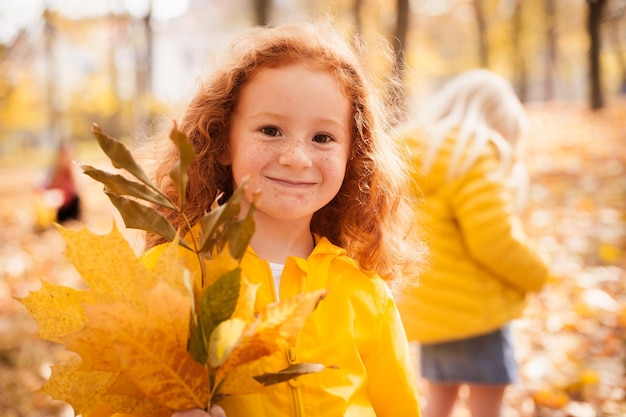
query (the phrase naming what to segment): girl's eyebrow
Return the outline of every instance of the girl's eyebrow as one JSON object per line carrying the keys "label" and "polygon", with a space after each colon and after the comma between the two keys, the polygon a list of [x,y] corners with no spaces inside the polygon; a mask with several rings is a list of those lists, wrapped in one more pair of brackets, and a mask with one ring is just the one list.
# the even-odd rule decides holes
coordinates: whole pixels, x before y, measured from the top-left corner
{"label": "girl's eyebrow", "polygon": [[250,118],[265,117],[270,116],[268,117],[279,118],[285,118],[285,116],[279,113],[275,113],[270,111],[263,110],[255,113],[248,113],[247,117]]}

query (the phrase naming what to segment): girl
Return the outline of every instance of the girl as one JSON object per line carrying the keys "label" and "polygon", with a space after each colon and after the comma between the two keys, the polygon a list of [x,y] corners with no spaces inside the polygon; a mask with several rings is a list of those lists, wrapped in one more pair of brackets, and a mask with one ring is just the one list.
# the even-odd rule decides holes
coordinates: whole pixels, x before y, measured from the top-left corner
{"label": "girl", "polygon": [[425,411],[426,417],[447,417],[451,415],[461,383],[469,385],[469,408],[473,417],[499,417],[505,387],[515,380],[517,372],[508,322],[522,314],[527,294],[540,289],[548,277],[547,266],[525,237],[515,210],[528,179],[518,153],[527,115],[508,82],[491,71],[481,69],[464,72],[444,86],[429,103],[420,127],[404,135],[412,144],[419,175],[416,182],[424,194],[425,203],[420,209],[420,216],[432,234],[432,268],[420,278],[420,287],[406,288],[399,292],[397,301],[409,338],[421,343],[421,373],[429,383]]}
{"label": "girl", "polygon": [[[327,22],[252,29],[233,44],[230,57],[199,90],[187,108],[180,127],[194,144],[198,156],[190,168],[186,215],[194,222],[206,212],[220,192],[226,200],[247,176],[254,179],[262,192],[255,216],[256,230],[242,264],[243,273],[259,286],[256,307],[304,292],[326,287],[329,293],[307,320],[296,344],[269,357],[267,371],[275,371],[297,362],[316,362],[338,367],[265,388],[264,394],[228,397],[219,403],[228,417],[299,416],[420,416],[418,394],[405,333],[387,283],[417,274],[424,248],[411,232],[412,208],[407,189],[407,177],[401,156],[387,133],[389,112],[376,94],[375,78],[366,69],[363,45],[350,46]],[[176,194],[167,177],[177,156],[173,148],[163,161],[157,176],[163,188],[175,199]],[[185,234],[186,224],[173,213],[165,213]],[[157,236],[147,236],[148,249],[161,243]],[[197,415],[196,409],[176,415]]]}

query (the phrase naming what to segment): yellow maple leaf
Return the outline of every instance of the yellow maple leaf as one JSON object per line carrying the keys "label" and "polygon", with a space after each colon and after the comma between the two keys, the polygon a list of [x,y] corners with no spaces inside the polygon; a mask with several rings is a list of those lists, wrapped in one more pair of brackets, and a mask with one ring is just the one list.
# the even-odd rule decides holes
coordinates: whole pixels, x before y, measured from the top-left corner
{"label": "yellow maple leaf", "polygon": [[112,412],[126,413],[138,416],[168,416],[176,409],[206,406],[209,392],[208,375],[203,366],[193,361],[186,350],[191,294],[184,282],[185,273],[177,253],[176,244],[162,253],[153,270],[147,269],[115,226],[108,235],[96,235],[85,229],[75,232],[59,227],[66,242],[66,256],[74,265],[89,288],[78,290],[44,282],[41,289],[20,300],[27,308],[38,323],[40,337],[65,344],[67,349],[81,355],[54,366],[50,378],[41,391],[70,403],[78,414],[97,410],[102,415],[110,407]]}
{"label": "yellow maple leaf", "polygon": [[71,288],[59,286],[42,280],[42,285],[40,291],[32,292],[27,296],[18,300],[24,305],[37,322],[38,326],[38,336],[44,339],[60,343],[59,337],[79,330],[84,324],[86,319],[83,306],[95,303],[93,294],[87,291],[78,290]]}
{"label": "yellow maple leaf", "polygon": [[212,255],[211,259],[205,261],[206,269],[204,283],[205,288],[213,283],[224,274],[236,268],[240,264],[237,260],[233,258],[227,244],[222,251]]}
{"label": "yellow maple leaf", "polygon": [[[243,274],[227,269],[239,264],[227,251],[205,262],[216,278],[203,291],[213,291],[205,304],[193,302],[194,298],[202,295],[192,290],[191,272],[183,266],[178,245],[171,243],[160,249],[158,258],[145,265],[115,227],[107,235],[97,235],[85,229],[70,231],[59,227],[67,245],[65,253],[83,279],[87,288],[75,289],[44,282],[41,288],[21,300],[38,323],[40,337],[64,344],[68,350],[77,353],[53,367],[51,376],[41,391],[70,404],[78,414],[94,417],[127,416],[166,417],[176,410],[192,408],[205,408],[223,395],[256,392],[264,386],[253,378],[259,374],[258,360],[276,354],[293,339],[317,304],[325,296],[325,290],[315,291],[272,304],[256,315],[254,308],[258,284],[250,284]],[[213,319],[220,316],[220,300],[231,297],[228,316],[215,323],[206,343],[207,363],[197,362],[189,352],[190,324],[205,316]],[[214,308],[217,315],[201,315],[194,307]],[[216,380],[216,387],[211,387],[210,380]],[[236,288],[238,293],[230,294]]]}
{"label": "yellow maple leaf", "polygon": [[117,373],[102,371],[87,371],[82,368],[82,359],[78,356],[73,356],[62,363],[52,367],[52,375],[40,391],[53,397],[71,404],[76,414],[87,414],[91,416],[109,416],[114,414],[115,410],[124,411],[135,416],[170,417],[171,411],[157,404],[149,398],[136,398],[133,394],[137,391],[124,376]]}
{"label": "yellow maple leaf", "polygon": [[[189,304],[188,300],[165,283],[161,282],[154,287],[146,291],[147,306],[145,312],[140,312],[123,303],[89,306],[87,310],[88,320],[84,329],[77,333],[83,335],[82,340],[93,340],[104,342],[110,351],[117,356],[121,369],[144,395],[173,410],[207,406],[209,387],[208,375],[204,367],[193,360],[186,350]],[[102,353],[91,350],[88,344],[75,345],[75,338],[70,336],[65,338],[67,348],[79,353],[84,358],[88,358],[99,369],[98,362]]]}
{"label": "yellow maple leaf", "polygon": [[[179,251],[184,249],[174,243],[168,245],[163,245],[163,251],[158,257],[154,266],[151,270],[155,272],[161,280],[169,285],[169,286],[178,290],[183,294],[190,295],[193,287],[193,281],[191,272],[182,265]],[[144,263],[142,257],[142,263]]]}
{"label": "yellow maple leaf", "polygon": [[[239,218],[240,203],[244,197],[245,184],[238,188],[223,205],[217,203],[193,226],[184,213],[187,168],[195,157],[193,145],[174,123],[170,136],[179,153],[179,159],[170,173],[179,197],[176,202],[159,190],[123,144],[105,134],[95,124],[92,130],[100,146],[116,168],[125,170],[131,177],[108,173],[83,164],[83,172],[106,186],[104,191],[120,213],[126,227],[144,230],[165,238],[170,244],[156,245],[138,258],[115,224],[110,234],[98,235],[87,230],[71,231],[58,226],[66,244],[65,255],[81,276],[86,288],[75,289],[44,282],[41,289],[20,300],[39,324],[39,336],[61,343],[76,354],[54,366],[50,377],[41,391],[69,403],[76,412],[87,417],[167,417],[175,410],[197,407],[207,409],[225,394],[238,394],[326,368],[319,364],[297,364],[281,370],[265,367],[253,373],[259,359],[282,354],[280,348],[291,342],[326,291],[322,290],[269,306],[258,315],[254,311],[258,286],[250,284],[242,271],[241,262],[255,229],[253,216],[259,194],[255,192],[247,214]],[[176,211],[189,227],[188,236],[182,239],[173,224],[155,206]],[[220,388],[225,380],[230,390],[222,392]]]}
{"label": "yellow maple leaf", "polygon": [[146,268],[138,259],[130,245],[114,224],[111,232],[106,235],[95,234],[84,228],[78,231],[74,231],[58,226],[66,242],[65,256],[74,266],[91,291],[96,296],[99,303],[122,301],[139,309],[144,308],[143,291],[155,285],[159,278],[157,273]]}

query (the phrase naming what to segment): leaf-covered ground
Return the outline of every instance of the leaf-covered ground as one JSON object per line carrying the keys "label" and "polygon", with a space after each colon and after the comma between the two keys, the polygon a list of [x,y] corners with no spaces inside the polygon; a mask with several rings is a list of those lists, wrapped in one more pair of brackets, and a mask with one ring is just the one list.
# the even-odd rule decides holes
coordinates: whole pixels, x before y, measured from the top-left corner
{"label": "leaf-covered ground", "polygon": [[[556,104],[529,106],[534,132],[529,138],[528,163],[533,184],[525,217],[528,232],[551,257],[554,278],[539,295],[533,299],[523,319],[516,324],[523,386],[511,391],[511,404],[519,411],[511,412],[511,416],[521,415],[589,417],[598,416],[626,416],[626,230],[626,100],[612,100],[607,108],[597,113],[588,112],[585,104]],[[533,400],[524,399],[530,391]]]}
{"label": "leaf-covered ground", "polygon": [[[584,103],[542,103],[527,106],[534,127],[528,137],[528,162],[533,184],[524,218],[528,232],[552,260],[554,278],[538,296],[532,298],[524,317],[515,323],[521,374],[521,382],[507,392],[505,417],[579,417],[626,416],[626,99],[609,101],[607,109],[594,113],[589,112]],[[38,278],[73,286],[78,280],[76,273],[62,254],[64,243],[57,229],[35,231],[33,225],[32,191],[45,172],[45,164],[38,164],[32,155],[14,155],[0,161],[0,417],[64,417],[74,415],[65,405],[35,392],[49,374],[49,365],[63,354],[59,347],[36,338],[36,325],[23,306],[13,299],[38,288]],[[83,224],[94,232],[109,232],[112,221],[120,221],[98,183],[77,173],[84,209]],[[75,158],[96,166],[104,162],[92,152],[80,153]],[[129,241],[138,248],[141,241],[138,233],[128,232]],[[468,416],[462,402],[455,412],[455,417]],[[78,228],[80,224],[71,222],[67,227]]]}

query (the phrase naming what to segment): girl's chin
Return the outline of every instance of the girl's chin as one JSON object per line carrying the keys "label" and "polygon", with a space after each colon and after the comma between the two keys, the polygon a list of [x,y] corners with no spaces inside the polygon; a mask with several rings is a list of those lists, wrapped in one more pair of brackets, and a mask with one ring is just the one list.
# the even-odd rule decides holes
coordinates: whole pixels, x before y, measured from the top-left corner
{"label": "girl's chin", "polygon": [[301,206],[298,206],[296,202],[291,205],[268,207],[261,204],[257,208],[256,213],[264,217],[276,219],[280,221],[303,221],[310,222],[314,212],[303,211]]}

